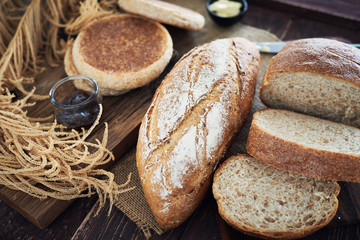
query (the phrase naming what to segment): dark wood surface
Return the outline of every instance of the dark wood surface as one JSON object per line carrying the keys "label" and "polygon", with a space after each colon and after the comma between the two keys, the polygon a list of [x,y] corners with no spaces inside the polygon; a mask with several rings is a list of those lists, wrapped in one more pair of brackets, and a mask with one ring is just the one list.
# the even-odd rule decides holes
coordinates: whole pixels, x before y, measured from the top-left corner
{"label": "dark wood surface", "polygon": [[[133,222],[128,219],[125,215],[115,208],[108,217],[108,209],[103,209],[98,216],[95,216],[98,203],[95,195],[94,197],[74,200],[46,229],[40,229],[2,201],[0,201],[0,239],[145,239],[142,233]],[[288,40],[309,37],[338,37],[353,42],[360,42],[360,31],[348,22],[346,11],[342,6],[343,0],[331,1],[331,6],[335,6],[344,17],[334,15],[320,9],[317,4],[325,1],[305,1],[311,10],[311,4],[319,10],[311,12],[325,18],[320,21],[316,17],[300,13],[308,11],[302,6],[291,6],[293,1],[278,1],[279,3],[270,4],[265,1],[255,1],[249,0],[249,7],[248,11],[241,21],[242,23],[266,30],[276,35],[283,40]],[[218,216],[215,202],[210,192],[199,207],[189,219],[179,227],[160,236],[154,234],[152,239],[254,239],[238,232],[230,227]],[[337,217],[326,227],[306,238],[307,239],[360,239],[360,220],[356,217],[360,216],[359,185],[344,183],[340,194],[347,194],[352,201],[351,203],[340,203],[339,210],[352,221],[343,221]],[[180,56],[198,44],[212,40],[222,36],[219,32],[231,31],[231,28],[222,28],[213,23],[207,15],[204,8],[206,0],[196,1],[173,1],[179,4],[200,11],[206,18],[206,32],[190,32],[167,26],[174,42],[174,47],[178,52]],[[149,87],[136,90],[123,97],[116,99],[112,98],[104,99],[104,104],[108,104],[114,110],[109,113],[109,120],[113,119],[118,111],[125,111],[124,118],[113,122],[112,124],[117,124],[121,121],[127,124],[136,124],[142,116],[133,113],[145,108],[146,110],[157,82]],[[136,125],[128,133],[121,132],[117,133],[123,137],[125,145],[117,144],[114,148],[116,155],[120,155],[136,143]],[[339,18],[344,19],[335,24],[331,22]],[[139,99],[139,94],[145,94],[145,99]],[[351,23],[360,24],[357,20],[351,19]],[[281,8],[276,8],[277,4],[281,4]],[[114,143],[112,138],[109,144]],[[128,100],[133,97],[133,101]],[[139,105],[137,101],[142,101]]]}
{"label": "dark wood surface", "polygon": [[295,14],[295,15],[308,18],[314,20],[338,26],[344,26],[355,30],[360,28],[360,2],[357,0],[328,0],[324,1],[318,0],[265,0],[267,1],[259,0],[248,0],[248,2],[273,9]]}

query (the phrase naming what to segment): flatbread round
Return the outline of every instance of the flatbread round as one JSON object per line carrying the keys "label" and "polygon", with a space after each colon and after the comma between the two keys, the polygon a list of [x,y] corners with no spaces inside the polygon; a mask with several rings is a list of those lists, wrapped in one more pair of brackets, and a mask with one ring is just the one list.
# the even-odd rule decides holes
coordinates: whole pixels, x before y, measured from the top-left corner
{"label": "flatbread round", "polygon": [[162,1],[156,0],[118,0],[118,4],[124,11],[142,16],[162,23],[171,25],[189,30],[199,30],[204,27],[205,22],[205,18],[199,13],[183,7],[177,5]]}
{"label": "flatbread round", "polygon": [[81,31],[75,40],[72,48],[72,52],[67,54],[65,58],[65,67],[69,73],[77,73],[86,75],[96,80],[103,95],[118,95],[132,89],[146,85],[160,75],[170,60],[172,55],[173,50],[172,39],[165,27],[158,23],[138,17],[126,14],[114,15],[97,20]]}

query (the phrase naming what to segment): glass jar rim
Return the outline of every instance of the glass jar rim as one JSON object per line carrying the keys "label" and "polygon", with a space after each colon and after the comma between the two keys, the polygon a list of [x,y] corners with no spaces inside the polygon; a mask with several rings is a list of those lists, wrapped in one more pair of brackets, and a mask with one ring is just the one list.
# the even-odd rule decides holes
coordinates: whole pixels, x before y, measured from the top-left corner
{"label": "glass jar rim", "polygon": [[[63,109],[71,109],[79,107],[87,104],[97,97],[98,93],[98,87],[97,82],[93,79],[87,76],[83,75],[71,75],[60,80],[52,87],[49,93],[51,103],[56,107]],[[68,81],[74,80],[77,79],[84,79],[88,80],[92,83],[93,87],[93,91],[92,93],[85,101],[78,103],[70,105],[61,104],[56,101],[54,95],[56,89],[64,83]]]}

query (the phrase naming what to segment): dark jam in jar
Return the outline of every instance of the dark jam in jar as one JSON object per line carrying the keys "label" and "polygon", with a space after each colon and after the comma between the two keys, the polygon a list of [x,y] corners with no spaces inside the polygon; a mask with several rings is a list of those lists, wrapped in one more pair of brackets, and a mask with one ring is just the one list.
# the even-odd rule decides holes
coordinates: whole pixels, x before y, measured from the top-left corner
{"label": "dark jam in jar", "polygon": [[66,97],[63,102],[62,105],[68,106],[72,108],[65,108],[61,110],[56,112],[56,118],[58,122],[69,127],[74,128],[78,128],[83,127],[88,128],[93,124],[97,117],[99,113],[99,103],[96,98],[90,99],[91,93],[87,92],[83,90],[76,90],[70,97]]}
{"label": "dark jam in jar", "polygon": [[51,89],[49,93],[50,100],[55,108],[55,114],[57,122],[68,127],[78,129],[82,127],[86,128],[91,127],[98,116],[100,111],[100,105],[102,98],[98,91],[98,86],[95,80],[84,75],[72,75],[59,80]]}

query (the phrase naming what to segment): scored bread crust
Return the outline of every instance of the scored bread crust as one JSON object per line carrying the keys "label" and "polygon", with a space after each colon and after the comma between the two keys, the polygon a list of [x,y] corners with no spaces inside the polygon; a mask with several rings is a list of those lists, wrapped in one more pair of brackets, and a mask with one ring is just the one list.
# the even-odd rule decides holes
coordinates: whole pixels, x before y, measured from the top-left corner
{"label": "scored bread crust", "polygon": [[[326,120],[282,109],[265,109],[259,111],[254,114],[249,133],[247,144],[247,152],[254,157],[279,169],[311,177],[329,180],[353,182],[360,182],[360,155],[341,152],[337,152],[336,149],[332,150],[319,149],[316,144],[310,147],[305,145],[300,142],[291,141],[270,133],[265,129],[258,125],[263,121],[282,121],[279,119],[274,120],[266,119],[266,114],[263,118],[261,114],[269,111],[282,112],[303,118],[309,120],[308,128],[313,127],[310,125],[319,125],[330,124],[329,127],[337,126],[340,128],[350,128],[356,131],[360,130],[357,128]],[[291,130],[293,134],[302,130],[295,127]],[[346,137],[338,134],[336,137],[341,138]],[[322,139],[320,131],[317,138]]]}
{"label": "scored bread crust", "polygon": [[[355,126],[360,127],[360,95],[356,96],[360,91],[360,50],[351,45],[334,40],[318,38],[310,38],[288,42],[279,53],[271,59],[260,86],[260,98],[268,107],[277,108],[283,108],[312,115],[317,116]],[[310,77],[322,79],[317,84],[310,87],[303,87],[303,85],[312,79]],[[292,79],[280,81],[280,78],[285,74],[289,75],[292,74]],[[301,74],[304,75],[304,81],[296,83],[294,80]],[[327,87],[335,89],[332,93],[326,91]],[[342,83],[351,90],[343,90]],[[303,100],[296,96],[299,94],[305,96]],[[352,97],[347,96],[351,93]],[[314,100],[307,100],[310,98]]]}
{"label": "scored bread crust", "polygon": [[[338,208],[338,201],[337,197],[340,191],[340,186],[335,182],[304,177],[299,175],[283,171],[267,166],[251,156],[244,154],[241,154],[231,157],[223,162],[215,172],[212,190],[217,203],[220,216],[231,226],[237,230],[254,237],[265,239],[295,239],[304,237],[311,234],[327,225],[332,220],[336,213]],[[282,211],[281,204],[287,205],[293,204],[297,205],[303,199],[293,200],[293,195],[302,196],[308,198],[313,197],[317,198],[316,194],[322,194],[326,195],[333,203],[330,209],[323,209],[323,218],[308,225],[306,224],[297,225],[296,222],[303,222],[299,217],[305,217],[312,212],[303,213],[304,216],[297,216],[293,213],[298,209],[287,209]],[[277,185],[288,186],[288,189],[298,191],[292,195],[288,193],[278,193],[275,189]],[[256,226],[254,221],[249,219],[249,215],[254,218],[261,217],[264,225],[269,224],[267,228],[261,226],[261,224]],[[252,162],[254,169],[249,168],[249,175],[241,175],[239,168],[247,170],[248,165],[247,161]],[[317,193],[318,187],[316,189],[311,183],[318,185],[325,184],[331,192],[325,192],[321,190]],[[266,181],[265,184],[274,185],[268,188],[263,192],[256,184],[263,184],[262,181]],[[279,207],[271,206],[272,202],[267,203],[264,201],[278,201],[281,203]],[[313,187],[312,191],[306,192],[302,187],[303,184]],[[311,200],[307,198],[309,206],[306,210],[311,211]],[[290,223],[286,223],[285,215],[292,219]],[[267,210],[261,212],[262,208],[266,208],[266,204],[270,205]],[[258,183],[255,184],[249,180],[255,178]],[[242,165],[234,170],[232,165]],[[236,196],[231,196],[230,191],[236,192]],[[226,180],[220,175],[227,175]],[[243,192],[247,187],[251,190]],[[301,182],[294,185],[293,181]],[[285,224],[289,229],[283,229]],[[248,211],[246,215],[241,211]],[[256,214],[265,214],[260,217]],[[222,182],[228,180],[228,184]],[[223,190],[224,184],[227,188]],[[291,210],[291,212],[284,212],[287,210]]]}
{"label": "scored bread crust", "polygon": [[155,94],[151,104],[142,121],[139,133],[136,156],[138,170],[146,199],[160,227],[165,230],[177,227],[190,216],[202,200],[210,186],[212,173],[223,156],[235,134],[244,123],[251,108],[260,58],[259,52],[252,43],[242,38],[217,40],[193,49],[188,54],[184,55],[162,82]]}
{"label": "scored bread crust", "polygon": [[163,1],[153,0],[119,0],[118,5],[123,9],[128,12],[142,16],[163,23],[175,26],[189,30],[199,30],[204,27],[205,22],[205,18],[199,13],[183,7]]}
{"label": "scored bread crust", "polygon": [[172,46],[172,39],[165,27],[158,23],[138,17],[127,14],[117,14],[111,16],[105,17],[95,21],[81,31],[75,40],[72,50],[73,62],[79,73],[86,75],[96,80],[100,88],[109,89],[120,91],[125,90],[129,90],[146,85],[160,75],[170,60],[173,52]]}

